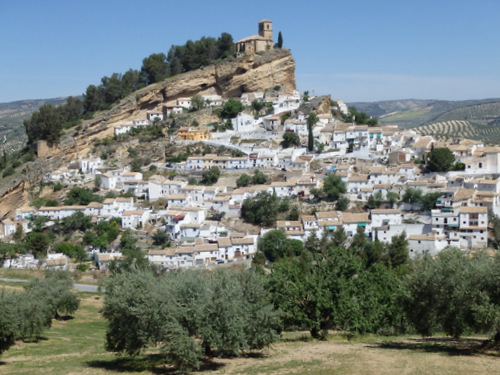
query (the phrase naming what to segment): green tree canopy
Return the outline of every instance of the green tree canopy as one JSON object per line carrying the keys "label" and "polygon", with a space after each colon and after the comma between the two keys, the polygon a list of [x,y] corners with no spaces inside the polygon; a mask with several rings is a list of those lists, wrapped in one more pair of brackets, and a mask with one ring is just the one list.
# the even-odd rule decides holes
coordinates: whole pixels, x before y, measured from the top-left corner
{"label": "green tree canopy", "polygon": [[155,53],[144,59],[142,64],[141,71],[142,80],[147,84],[159,82],[168,77],[169,71],[169,65],[167,61],[167,56],[163,53]]}
{"label": "green tree canopy", "polygon": [[279,198],[277,198],[275,194],[271,194],[267,192],[261,192],[252,197],[248,198],[243,201],[241,209],[241,217],[246,221],[253,224],[269,227],[275,223],[278,212]]}
{"label": "green tree canopy", "polygon": [[432,171],[437,172],[446,172],[452,169],[455,163],[455,158],[452,152],[447,148],[433,148],[427,155],[426,159],[427,161],[427,168]]}
{"label": "green tree canopy", "polygon": [[221,117],[224,119],[229,119],[234,118],[244,109],[243,104],[239,101],[232,98],[230,98],[224,105],[221,112]]}
{"label": "green tree canopy", "polygon": [[162,345],[164,356],[182,372],[199,367],[203,356],[237,356],[247,350],[260,349],[277,340],[280,327],[279,313],[269,304],[267,292],[261,279],[253,270],[237,270],[223,269],[208,273],[196,271],[172,272],[156,277],[149,271],[132,270],[129,272],[115,275],[106,282],[106,295],[102,315],[109,321],[106,336],[106,349],[112,351],[134,354],[149,346]]}
{"label": "green tree canopy", "polygon": [[337,200],[341,194],[346,193],[347,189],[345,184],[342,180],[340,176],[334,174],[330,174],[324,179],[323,184],[323,191],[330,200]]}
{"label": "green tree canopy", "polygon": [[212,185],[217,182],[219,178],[221,173],[219,168],[217,167],[212,167],[208,170],[203,172],[202,174],[202,178],[201,182],[206,185]]}
{"label": "green tree canopy", "polygon": [[311,151],[314,149],[314,144],[313,129],[314,125],[318,122],[318,118],[316,114],[317,113],[311,112],[307,118],[308,134],[308,150]]}
{"label": "green tree canopy", "polygon": [[240,175],[236,181],[237,187],[244,187],[248,186],[251,182],[252,178],[248,175],[244,173],[241,175]]}
{"label": "green tree canopy", "polygon": [[300,146],[300,139],[299,135],[293,132],[285,132],[283,136],[283,140],[282,145],[285,148],[287,148],[295,146]]}
{"label": "green tree canopy", "polygon": [[500,329],[498,323],[500,317],[498,284],[500,257],[493,258],[484,253],[480,252],[471,257],[463,254],[458,248],[449,248],[440,252],[434,259],[429,256],[418,258],[412,265],[411,271],[403,280],[403,294],[401,304],[404,308],[408,319],[420,334],[429,336],[442,330],[447,334],[454,337],[459,337],[466,332],[491,332],[496,340],[500,339]]}

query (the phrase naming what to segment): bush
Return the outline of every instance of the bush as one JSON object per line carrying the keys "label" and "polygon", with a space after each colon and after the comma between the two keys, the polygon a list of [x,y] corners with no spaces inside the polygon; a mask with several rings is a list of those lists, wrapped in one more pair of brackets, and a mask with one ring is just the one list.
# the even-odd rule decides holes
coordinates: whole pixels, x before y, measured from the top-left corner
{"label": "bush", "polygon": [[2,177],[5,177],[3,178],[10,176],[14,174],[15,172],[14,168],[10,167],[9,167],[3,171]]}

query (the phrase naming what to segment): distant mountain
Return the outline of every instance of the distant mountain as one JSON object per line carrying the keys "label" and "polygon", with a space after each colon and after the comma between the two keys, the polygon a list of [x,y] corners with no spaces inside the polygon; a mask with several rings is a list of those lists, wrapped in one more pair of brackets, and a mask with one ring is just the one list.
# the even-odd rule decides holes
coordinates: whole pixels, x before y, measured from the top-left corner
{"label": "distant mountain", "polygon": [[403,128],[411,128],[436,122],[457,120],[458,121],[469,121],[472,123],[486,125],[500,124],[500,99],[490,99],[458,101],[430,100],[417,100],[409,99],[407,100],[399,100],[372,102],[358,102],[348,103],[348,107],[354,107],[358,110],[378,118],[384,124],[396,124]]}
{"label": "distant mountain", "polygon": [[0,152],[6,151],[9,152],[20,149],[25,145],[27,138],[23,124],[23,120],[30,118],[32,113],[38,109],[41,105],[49,104],[58,105],[65,102],[66,98],[54,98],[50,99],[23,100],[5,103],[0,103]]}

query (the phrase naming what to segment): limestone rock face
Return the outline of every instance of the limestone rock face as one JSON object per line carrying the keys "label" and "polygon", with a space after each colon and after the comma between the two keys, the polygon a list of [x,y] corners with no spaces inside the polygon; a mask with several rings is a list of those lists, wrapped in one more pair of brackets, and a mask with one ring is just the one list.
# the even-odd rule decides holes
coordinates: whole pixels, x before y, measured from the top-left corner
{"label": "limestone rock face", "polygon": [[136,102],[126,102],[109,112],[109,122],[116,122],[140,116],[146,111],[161,110],[163,105],[182,97],[191,97],[196,94],[218,94],[225,98],[238,97],[247,92],[263,91],[267,88],[279,85],[287,89],[296,89],[295,74],[295,62],[289,50],[282,49],[269,51],[261,55],[253,55],[239,58],[234,61],[223,62],[173,77],[147,88],[138,93]]}

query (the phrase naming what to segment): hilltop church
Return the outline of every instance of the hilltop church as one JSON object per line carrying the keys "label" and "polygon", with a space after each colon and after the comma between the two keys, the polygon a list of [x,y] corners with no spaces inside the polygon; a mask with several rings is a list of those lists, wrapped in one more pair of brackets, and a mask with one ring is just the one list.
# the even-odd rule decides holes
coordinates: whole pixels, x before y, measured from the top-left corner
{"label": "hilltop church", "polygon": [[236,52],[237,56],[245,53],[248,54],[253,54],[259,51],[263,51],[268,50],[273,48],[273,41],[272,20],[264,19],[259,22],[258,27],[258,35],[255,35],[244,38],[236,42]]}

